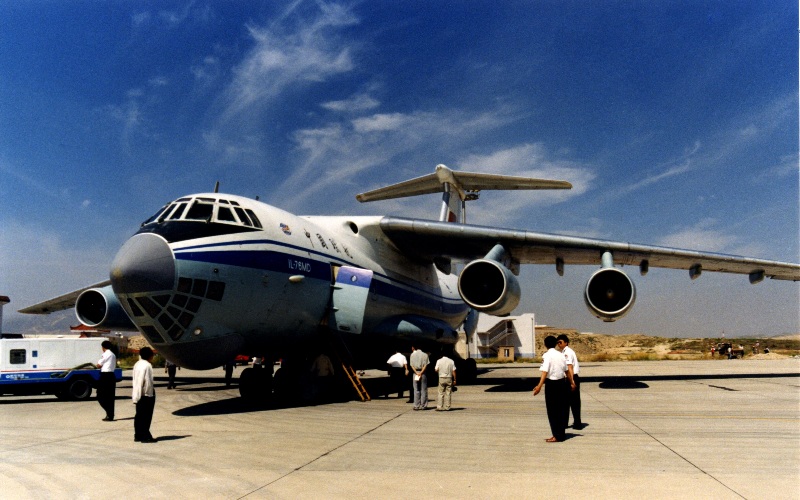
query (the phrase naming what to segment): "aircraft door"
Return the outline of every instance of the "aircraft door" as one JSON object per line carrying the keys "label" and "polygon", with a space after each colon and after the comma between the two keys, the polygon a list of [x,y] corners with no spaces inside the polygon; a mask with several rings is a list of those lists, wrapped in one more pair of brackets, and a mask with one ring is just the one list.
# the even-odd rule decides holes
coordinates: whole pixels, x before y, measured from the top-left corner
{"label": "aircraft door", "polygon": [[332,298],[332,310],[330,318],[330,327],[335,330],[350,333],[361,333],[371,283],[374,271],[347,266],[333,267],[334,280]]}

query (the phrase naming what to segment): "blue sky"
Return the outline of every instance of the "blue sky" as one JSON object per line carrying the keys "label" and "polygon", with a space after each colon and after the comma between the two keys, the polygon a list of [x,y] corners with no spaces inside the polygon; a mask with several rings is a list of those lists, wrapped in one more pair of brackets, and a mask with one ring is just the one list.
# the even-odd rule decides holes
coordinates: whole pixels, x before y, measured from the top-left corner
{"label": "blue sky", "polygon": [[[163,203],[188,193],[209,191],[219,179],[221,191],[250,196],[300,214],[383,214],[436,217],[439,205],[436,196],[360,205],[353,197],[359,192],[428,173],[440,162],[456,169],[569,180],[575,187],[570,192],[486,193],[468,208],[469,222],[745,255],[798,263],[798,6],[791,1],[572,2],[568,1],[370,2],[168,2],[28,1],[0,3],[0,292],[12,298],[5,312],[5,331],[18,331],[76,322],[72,316],[27,317],[14,310],[106,278],[117,248]],[[769,281],[753,287],[744,276],[705,274],[694,282],[682,271],[652,270],[645,278],[630,270],[639,294],[632,312],[616,324],[604,324],[586,312],[581,293],[592,268],[569,267],[561,279],[550,266],[527,266],[521,274],[523,298],[519,312],[535,312],[539,323],[596,332],[699,336],[797,333],[800,329],[798,284]]]}

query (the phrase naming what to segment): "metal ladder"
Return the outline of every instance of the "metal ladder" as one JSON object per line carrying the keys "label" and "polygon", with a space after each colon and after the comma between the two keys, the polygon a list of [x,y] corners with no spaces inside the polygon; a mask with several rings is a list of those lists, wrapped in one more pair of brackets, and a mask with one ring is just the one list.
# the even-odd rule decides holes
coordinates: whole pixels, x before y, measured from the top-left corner
{"label": "metal ladder", "polygon": [[332,352],[334,354],[356,392],[361,401],[370,401],[371,398],[351,364],[344,359],[352,359],[349,355],[349,351],[344,343],[335,332],[331,331],[331,336],[329,344]]}

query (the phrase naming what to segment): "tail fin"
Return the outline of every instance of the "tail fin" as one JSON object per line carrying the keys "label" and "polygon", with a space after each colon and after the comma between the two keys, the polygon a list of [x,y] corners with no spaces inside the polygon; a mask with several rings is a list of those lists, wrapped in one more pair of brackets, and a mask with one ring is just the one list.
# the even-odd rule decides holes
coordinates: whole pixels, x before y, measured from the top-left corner
{"label": "tail fin", "polygon": [[538,179],[522,177],[454,171],[441,164],[436,167],[434,173],[356,195],[359,202],[365,202],[407,197],[438,192],[443,192],[442,205],[439,221],[466,223],[465,202],[478,199],[480,190],[529,190],[552,189],[571,189],[572,185],[566,181]]}

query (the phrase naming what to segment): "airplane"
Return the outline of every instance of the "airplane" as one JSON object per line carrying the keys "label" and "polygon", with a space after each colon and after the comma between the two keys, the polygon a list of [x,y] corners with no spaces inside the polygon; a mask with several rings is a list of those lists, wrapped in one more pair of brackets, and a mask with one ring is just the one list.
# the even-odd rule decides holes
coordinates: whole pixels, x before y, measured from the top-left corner
{"label": "airplane", "polygon": [[462,382],[476,375],[475,360],[463,360],[453,353],[460,329],[471,335],[477,326],[478,313],[505,317],[516,308],[522,295],[517,277],[521,264],[547,264],[563,275],[565,265],[600,265],[588,278],[583,297],[589,311],[603,321],[615,321],[631,310],[636,298],[635,284],[618,265],[638,266],[641,276],[652,267],[688,270],[691,280],[707,271],[746,274],[754,285],[767,278],[800,281],[800,264],[764,260],[722,254],[466,224],[466,202],[477,199],[481,190],[571,189],[569,182],[457,171],[438,164],[433,173],[357,195],[360,203],[442,192],[439,221],[385,216],[298,216],[254,199],[214,192],[185,195],[163,206],[121,247],[112,263],[109,280],[21,309],[20,313],[43,314],[74,307],[78,319],[86,326],[141,332],[158,352],[180,366],[195,369],[215,369],[242,354],[283,361],[274,378],[247,368],[240,377],[241,395],[272,394],[273,385],[297,379],[307,353],[324,349],[331,337],[342,344],[358,368],[384,368],[388,355],[414,347],[451,356],[459,363]]}

